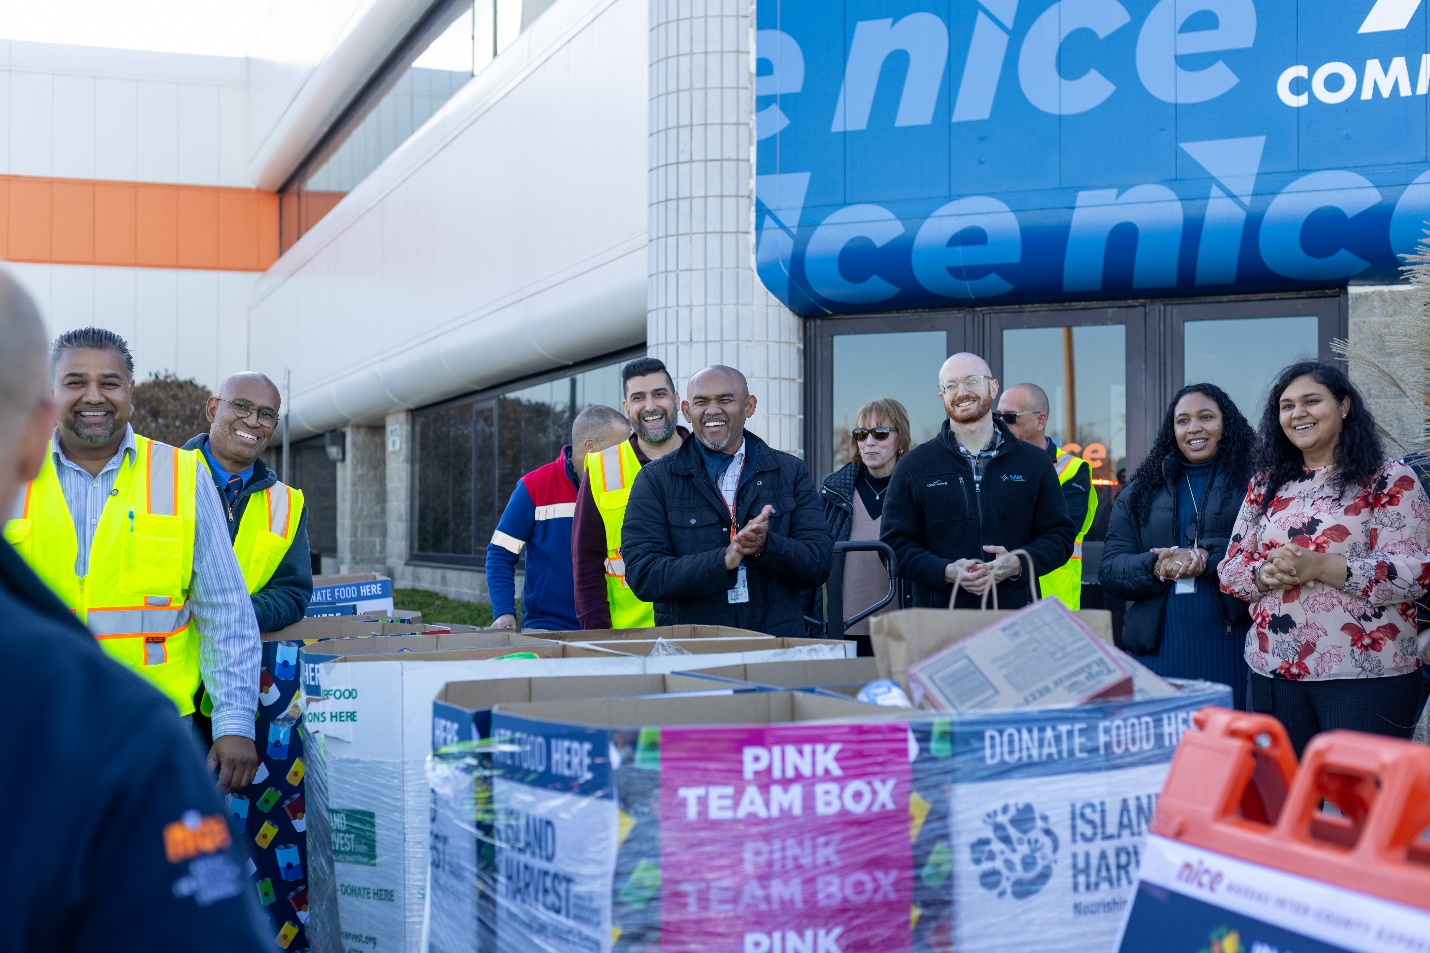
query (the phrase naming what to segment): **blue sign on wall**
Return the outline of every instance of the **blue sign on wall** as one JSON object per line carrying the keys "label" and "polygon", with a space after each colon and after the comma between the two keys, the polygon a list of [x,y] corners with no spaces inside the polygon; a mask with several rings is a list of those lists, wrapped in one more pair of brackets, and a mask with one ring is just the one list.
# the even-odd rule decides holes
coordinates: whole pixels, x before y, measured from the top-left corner
{"label": "blue sign on wall", "polygon": [[1399,280],[1400,255],[1412,252],[1430,216],[1430,17],[1418,0],[768,0],[758,0],[756,97],[758,270],[767,288],[799,314],[1273,290]]}

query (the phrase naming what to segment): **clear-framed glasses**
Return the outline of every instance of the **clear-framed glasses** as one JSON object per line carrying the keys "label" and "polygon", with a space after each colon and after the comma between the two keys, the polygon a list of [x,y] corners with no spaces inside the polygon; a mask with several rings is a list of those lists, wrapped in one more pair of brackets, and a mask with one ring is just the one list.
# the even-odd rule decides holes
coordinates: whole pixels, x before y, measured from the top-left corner
{"label": "clear-framed glasses", "polygon": [[975,375],[959,379],[954,379],[941,382],[939,386],[940,395],[957,391],[961,388],[968,390],[972,390],[993,379],[990,375]]}
{"label": "clear-framed glasses", "polygon": [[272,408],[257,405],[243,398],[235,399],[218,398],[220,401],[228,403],[232,408],[235,415],[241,419],[247,419],[256,412],[258,422],[262,427],[270,429],[276,427],[280,418],[279,413]]}

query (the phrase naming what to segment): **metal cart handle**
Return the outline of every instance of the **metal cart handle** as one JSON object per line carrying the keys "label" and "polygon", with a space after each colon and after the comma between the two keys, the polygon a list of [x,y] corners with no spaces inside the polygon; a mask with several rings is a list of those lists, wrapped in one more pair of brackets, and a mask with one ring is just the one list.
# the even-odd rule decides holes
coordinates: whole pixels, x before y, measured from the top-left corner
{"label": "metal cart handle", "polygon": [[895,573],[895,553],[888,544],[878,540],[837,541],[832,548],[836,557],[852,552],[877,552],[889,574],[890,580],[889,590],[876,602],[846,619],[841,619],[837,616],[830,619],[830,627],[829,638],[842,640],[848,628],[869,617],[889,604],[895,597],[897,585]]}

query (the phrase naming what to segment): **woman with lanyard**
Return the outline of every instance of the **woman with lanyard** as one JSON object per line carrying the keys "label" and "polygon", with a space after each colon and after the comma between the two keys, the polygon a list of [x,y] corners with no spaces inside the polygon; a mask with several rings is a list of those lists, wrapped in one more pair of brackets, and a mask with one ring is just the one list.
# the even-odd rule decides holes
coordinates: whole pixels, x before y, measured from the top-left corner
{"label": "woman with lanyard", "polygon": [[[898,459],[911,448],[908,413],[900,402],[890,397],[869,402],[858,409],[848,445],[850,462],[824,479],[820,493],[824,513],[835,541],[879,540],[884,496]],[[877,552],[854,552],[836,560],[827,591],[843,597],[830,600],[830,615],[841,612],[845,619],[874,604],[888,592],[889,574]],[[855,640],[859,656],[872,656],[868,618],[847,629],[846,637]],[[884,611],[892,611],[905,603],[900,597]]]}
{"label": "woman with lanyard", "polygon": [[1238,707],[1245,705],[1248,668],[1243,657],[1243,640],[1250,621],[1246,602],[1219,590],[1216,568],[1223,555],[1252,470],[1255,438],[1252,428],[1228,396],[1215,385],[1197,384],[1181,389],[1169,407],[1150,452],[1114,504],[1098,577],[1105,592],[1130,601],[1120,638],[1125,648],[1162,676],[1203,679],[1230,685]]}

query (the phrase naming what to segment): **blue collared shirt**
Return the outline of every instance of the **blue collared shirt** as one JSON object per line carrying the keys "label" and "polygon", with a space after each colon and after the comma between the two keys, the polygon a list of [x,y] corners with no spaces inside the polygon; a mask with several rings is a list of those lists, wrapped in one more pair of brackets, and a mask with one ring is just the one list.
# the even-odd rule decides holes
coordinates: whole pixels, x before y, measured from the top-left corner
{"label": "blue collared shirt", "polygon": [[236,473],[231,473],[224,469],[212,453],[209,440],[205,439],[202,444],[202,451],[212,472],[215,484],[221,495],[230,480],[236,476],[240,479],[240,487],[246,486],[252,477],[255,468],[252,464],[246,470]]}
{"label": "blue collared shirt", "polygon": [[[253,739],[262,651],[254,609],[228,537],[223,506],[212,478],[200,467],[196,482],[196,525],[193,573],[186,603],[198,627],[201,674],[213,706],[213,736],[238,735]],[[53,458],[65,500],[72,517],[78,545],[75,574],[86,576],[97,521],[114,491],[120,465],[138,452],[133,428],[127,427],[121,448],[96,477],[65,457],[57,437],[52,442]]]}

